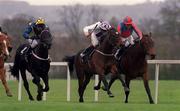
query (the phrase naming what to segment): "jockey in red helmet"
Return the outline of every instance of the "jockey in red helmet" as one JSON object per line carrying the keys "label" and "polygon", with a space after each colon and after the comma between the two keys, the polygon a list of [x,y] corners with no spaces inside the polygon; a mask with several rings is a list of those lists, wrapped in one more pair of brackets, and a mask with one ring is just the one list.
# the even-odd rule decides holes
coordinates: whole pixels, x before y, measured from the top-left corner
{"label": "jockey in red helmet", "polygon": [[133,31],[134,32],[138,35],[138,39],[141,40],[142,38],[142,33],[140,29],[139,29],[135,23],[133,23],[133,21],[131,17],[127,16],[126,16],[123,21],[124,22],[119,23],[117,29],[118,31],[121,35],[123,41],[125,41],[125,45],[126,47],[130,45],[133,45],[134,43],[134,37],[132,35]]}
{"label": "jockey in red helmet", "polygon": [[133,23],[133,21],[131,17],[130,16],[126,16],[123,21],[124,22],[121,22],[118,24],[117,29],[120,34],[122,38],[123,43],[124,41],[124,46],[126,47],[123,47],[116,52],[115,57],[119,60],[122,54],[127,47],[134,44],[134,37],[132,35],[133,31],[134,32],[137,34],[138,38],[137,37],[136,41],[140,41],[142,38],[143,37],[142,34],[141,30],[137,27],[135,23]]}

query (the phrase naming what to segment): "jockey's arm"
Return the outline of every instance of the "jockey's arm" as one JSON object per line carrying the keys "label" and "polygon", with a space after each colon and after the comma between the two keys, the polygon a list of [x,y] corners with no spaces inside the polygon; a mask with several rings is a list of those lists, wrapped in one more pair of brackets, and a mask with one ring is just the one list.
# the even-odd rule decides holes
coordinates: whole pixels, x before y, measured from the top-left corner
{"label": "jockey's arm", "polygon": [[99,22],[96,23],[88,26],[85,26],[83,29],[83,31],[85,36],[88,37],[90,36],[95,29],[97,27],[99,27],[97,26],[101,23]]}
{"label": "jockey's arm", "polygon": [[143,36],[141,31],[137,26],[137,25],[133,23],[132,25],[136,34],[137,34],[140,40],[141,40]]}
{"label": "jockey's arm", "polygon": [[33,30],[31,25],[28,25],[28,26],[23,33],[23,37],[26,39],[29,39],[29,35],[32,31]]}

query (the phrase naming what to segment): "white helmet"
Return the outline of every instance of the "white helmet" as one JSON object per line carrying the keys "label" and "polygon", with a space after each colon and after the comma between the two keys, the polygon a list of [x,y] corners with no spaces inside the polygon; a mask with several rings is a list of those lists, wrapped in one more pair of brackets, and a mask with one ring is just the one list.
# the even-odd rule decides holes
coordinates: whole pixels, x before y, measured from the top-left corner
{"label": "white helmet", "polygon": [[110,24],[108,23],[110,22],[105,21],[101,21],[101,23],[99,27],[103,30],[108,30],[112,28]]}

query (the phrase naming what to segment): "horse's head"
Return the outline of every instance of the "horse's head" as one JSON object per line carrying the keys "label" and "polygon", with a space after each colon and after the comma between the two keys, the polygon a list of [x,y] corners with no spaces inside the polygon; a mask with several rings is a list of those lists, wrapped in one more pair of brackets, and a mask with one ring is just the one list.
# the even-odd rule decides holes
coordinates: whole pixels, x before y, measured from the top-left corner
{"label": "horse's head", "polygon": [[151,33],[149,34],[143,34],[143,38],[142,38],[141,42],[145,50],[146,54],[150,56],[152,58],[150,59],[155,59],[156,54],[155,51],[154,42],[152,38],[152,34]]}
{"label": "horse's head", "polygon": [[50,49],[52,44],[52,36],[49,30],[43,30],[40,35],[40,44],[42,44],[45,48]]}
{"label": "horse's head", "polygon": [[119,31],[118,33],[117,30],[114,28],[110,28],[112,29],[108,30],[108,39],[110,40],[108,40],[111,45],[113,46],[117,46],[122,45],[123,42],[122,41],[120,37]]}
{"label": "horse's head", "polygon": [[10,51],[12,50],[12,47],[10,43],[10,37],[9,36],[2,33],[0,33],[0,56],[3,56],[4,59],[8,59],[6,58],[10,55]]}

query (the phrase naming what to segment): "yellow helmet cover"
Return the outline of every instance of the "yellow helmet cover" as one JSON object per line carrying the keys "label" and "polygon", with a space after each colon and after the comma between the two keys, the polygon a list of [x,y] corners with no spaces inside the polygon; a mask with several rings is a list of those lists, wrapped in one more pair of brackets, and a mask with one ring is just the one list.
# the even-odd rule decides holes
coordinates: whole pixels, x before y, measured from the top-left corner
{"label": "yellow helmet cover", "polygon": [[36,25],[41,24],[45,24],[45,20],[41,18],[40,18],[36,20]]}

